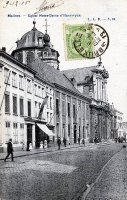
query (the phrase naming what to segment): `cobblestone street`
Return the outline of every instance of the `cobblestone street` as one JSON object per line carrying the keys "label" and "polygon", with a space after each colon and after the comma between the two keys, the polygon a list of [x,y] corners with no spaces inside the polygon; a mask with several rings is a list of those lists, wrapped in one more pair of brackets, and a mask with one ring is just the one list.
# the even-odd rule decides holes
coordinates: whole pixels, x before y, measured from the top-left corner
{"label": "cobblestone street", "polygon": [[[2,160],[0,160],[0,198],[3,200],[66,200],[77,199],[82,196],[83,192],[87,187],[86,185],[94,182],[100,173],[101,170],[111,157],[121,149],[122,145],[120,144],[113,144],[111,145],[96,145],[85,147],[76,148],[72,148],[64,150],[43,153],[31,155],[28,156],[15,158],[15,162],[12,162],[8,159],[6,163]],[[93,197],[88,196],[89,200]]]}
{"label": "cobblestone street", "polygon": [[[127,150],[125,149],[123,149],[114,156],[110,161],[104,170],[98,181],[97,181],[87,197],[86,200],[127,200]],[[84,199],[86,198],[82,198],[82,200]]]}

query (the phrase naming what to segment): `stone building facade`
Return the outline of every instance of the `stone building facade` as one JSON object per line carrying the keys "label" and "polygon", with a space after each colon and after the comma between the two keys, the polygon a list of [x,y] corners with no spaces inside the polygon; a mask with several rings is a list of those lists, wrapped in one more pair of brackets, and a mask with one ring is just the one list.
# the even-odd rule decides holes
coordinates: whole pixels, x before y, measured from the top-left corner
{"label": "stone building facade", "polygon": [[106,88],[107,84],[107,80],[109,76],[108,73],[102,64],[101,60],[100,59],[97,66],[88,67],[75,69],[69,70],[64,71],[64,72],[69,79],[74,79],[77,85],[77,89],[83,94],[87,94],[90,98],[91,100],[89,105],[90,107],[90,137],[91,143],[96,136],[100,142],[100,140],[109,138],[110,136],[111,128],[110,130],[111,125],[110,114],[110,106],[107,100],[107,90]]}
{"label": "stone building facade", "polygon": [[[41,123],[47,124],[50,122],[49,126],[54,126],[54,121],[52,120],[54,104],[53,100],[54,90],[54,86],[41,78],[35,71],[24,65],[16,60],[11,56],[4,51],[0,51],[0,82],[0,122],[0,144],[3,148],[7,145],[4,144],[10,139],[8,138],[13,138],[14,147],[21,147],[23,143],[27,143],[28,140],[31,143],[33,148],[37,146],[37,140],[38,136],[36,132],[36,126]],[[38,120],[38,116],[41,105],[46,95],[48,95],[48,100],[47,104],[44,108],[44,110],[41,121]]]}
{"label": "stone building facade", "polygon": [[[73,80],[69,80],[63,72],[59,71],[59,59],[58,61],[59,54],[53,47],[50,41],[50,36],[46,33],[44,34],[37,30],[35,26],[35,22],[33,22],[34,25],[31,31],[25,33],[17,43],[17,47],[10,56],[3,48],[0,52],[0,101],[1,105],[0,110],[0,146],[2,150],[5,146],[9,138],[12,138],[15,148],[21,147],[23,143],[27,144],[28,140],[31,144],[32,148],[39,147],[40,142],[45,139],[51,139],[55,141],[59,135],[62,141],[64,136],[69,143],[76,143],[79,137],[81,142],[83,138],[88,140],[90,136],[90,111],[89,107],[90,99],[87,94],[82,94],[77,88]],[[38,114],[45,97],[48,97],[41,119],[38,119]]]}

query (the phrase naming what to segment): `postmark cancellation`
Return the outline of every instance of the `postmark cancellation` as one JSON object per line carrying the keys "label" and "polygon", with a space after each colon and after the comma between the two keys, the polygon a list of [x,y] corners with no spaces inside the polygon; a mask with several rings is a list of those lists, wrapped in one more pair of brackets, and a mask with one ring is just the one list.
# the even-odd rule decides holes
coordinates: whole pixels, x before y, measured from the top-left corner
{"label": "postmark cancellation", "polygon": [[109,38],[108,34],[104,28],[99,25],[95,24],[87,23],[88,24],[69,25],[64,24],[64,35],[66,54],[66,58],[69,59],[81,59],[86,58],[90,59],[95,58],[100,56],[105,52],[108,47],[109,43]]}

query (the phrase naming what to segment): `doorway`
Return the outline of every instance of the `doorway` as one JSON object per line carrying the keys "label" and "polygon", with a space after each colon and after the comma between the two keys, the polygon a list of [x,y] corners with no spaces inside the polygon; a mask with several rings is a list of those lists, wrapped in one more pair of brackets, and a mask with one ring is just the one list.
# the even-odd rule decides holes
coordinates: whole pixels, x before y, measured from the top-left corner
{"label": "doorway", "polygon": [[76,135],[77,132],[76,125],[74,125],[74,143],[78,142],[77,141],[77,133]]}
{"label": "doorway", "polygon": [[27,124],[27,142],[33,143],[32,142],[32,124]]}

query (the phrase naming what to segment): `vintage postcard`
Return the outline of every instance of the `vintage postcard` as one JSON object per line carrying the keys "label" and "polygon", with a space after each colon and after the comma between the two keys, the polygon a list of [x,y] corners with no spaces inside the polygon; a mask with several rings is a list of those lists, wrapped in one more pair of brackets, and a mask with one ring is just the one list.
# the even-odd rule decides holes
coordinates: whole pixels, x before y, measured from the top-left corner
{"label": "vintage postcard", "polygon": [[105,200],[127,200],[127,149],[127,66],[127,0],[102,0],[11,0],[1,0],[0,7],[0,117],[0,200]]}

